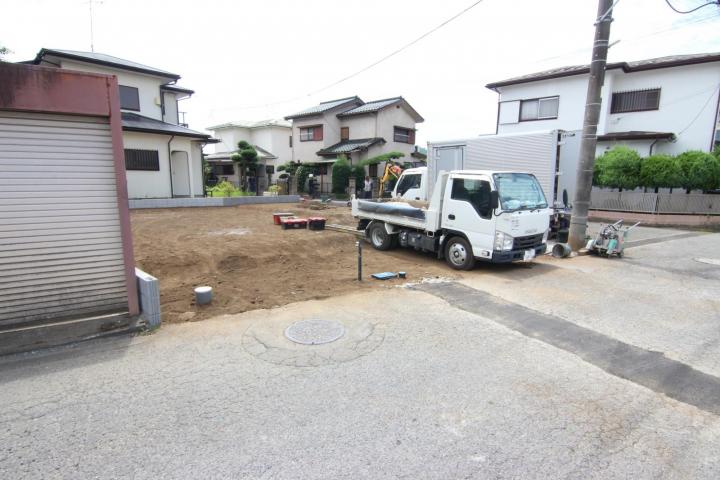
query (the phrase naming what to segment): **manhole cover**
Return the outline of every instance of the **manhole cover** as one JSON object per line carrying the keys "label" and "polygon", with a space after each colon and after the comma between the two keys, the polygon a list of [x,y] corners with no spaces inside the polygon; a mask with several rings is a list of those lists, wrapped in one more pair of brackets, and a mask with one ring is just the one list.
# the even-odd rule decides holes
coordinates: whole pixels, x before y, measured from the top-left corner
{"label": "manhole cover", "polygon": [[338,322],[333,321],[312,319],[314,320],[305,320],[299,321],[289,326],[285,331],[285,336],[293,342],[306,345],[315,345],[329,343],[341,338],[345,332],[344,326]]}
{"label": "manhole cover", "polygon": [[720,259],[708,258],[695,258],[694,260],[698,262],[712,265],[716,266],[720,266]]}

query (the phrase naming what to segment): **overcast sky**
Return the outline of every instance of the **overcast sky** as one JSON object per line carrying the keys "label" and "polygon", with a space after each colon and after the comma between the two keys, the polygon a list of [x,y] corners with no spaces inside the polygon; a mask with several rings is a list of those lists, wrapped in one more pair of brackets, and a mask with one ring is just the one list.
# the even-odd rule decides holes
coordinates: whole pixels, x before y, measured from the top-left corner
{"label": "overcast sky", "polygon": [[[427,120],[418,126],[418,143],[495,132],[497,95],[484,87],[486,83],[525,73],[589,62],[597,0],[485,0],[441,29],[386,62],[331,88],[321,89],[383,57],[471,5],[475,0],[194,0],[94,0],[94,50],[181,74],[179,85],[196,90],[194,97],[181,103],[191,127],[199,131],[211,125],[233,120],[257,120],[281,117],[326,100],[356,95],[366,101],[401,95]],[[675,54],[720,51],[720,9],[712,5],[687,16],[674,13],[663,0],[621,0],[616,7],[611,39],[621,41],[610,49],[610,61],[634,60]],[[0,43],[13,51],[6,59],[11,61],[31,59],[41,47],[90,51],[89,1],[75,0],[4,0],[0,24]],[[671,0],[678,9],[689,9],[707,0]]]}

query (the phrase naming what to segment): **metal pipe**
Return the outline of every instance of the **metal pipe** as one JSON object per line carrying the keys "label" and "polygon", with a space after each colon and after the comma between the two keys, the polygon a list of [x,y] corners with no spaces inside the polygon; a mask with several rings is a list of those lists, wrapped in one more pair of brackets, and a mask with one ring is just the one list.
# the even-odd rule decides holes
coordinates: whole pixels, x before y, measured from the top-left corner
{"label": "metal pipe", "polygon": [[358,248],[358,274],[357,279],[358,281],[362,281],[362,240],[357,240],[356,244]]}
{"label": "metal pipe", "polygon": [[172,175],[173,174],[172,169],[171,147],[171,143],[174,138],[175,135],[172,135],[169,140],[167,144],[169,172],[170,180],[170,186],[171,198],[174,198],[173,182]]}

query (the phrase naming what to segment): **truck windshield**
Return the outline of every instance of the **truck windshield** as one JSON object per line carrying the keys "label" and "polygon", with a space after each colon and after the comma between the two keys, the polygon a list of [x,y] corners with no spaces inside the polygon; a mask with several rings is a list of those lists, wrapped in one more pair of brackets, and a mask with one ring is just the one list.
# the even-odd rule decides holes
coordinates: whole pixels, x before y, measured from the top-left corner
{"label": "truck windshield", "polygon": [[533,175],[518,173],[502,173],[493,175],[494,180],[498,191],[501,209],[506,211],[541,208],[547,208],[547,203],[543,191],[538,181]]}

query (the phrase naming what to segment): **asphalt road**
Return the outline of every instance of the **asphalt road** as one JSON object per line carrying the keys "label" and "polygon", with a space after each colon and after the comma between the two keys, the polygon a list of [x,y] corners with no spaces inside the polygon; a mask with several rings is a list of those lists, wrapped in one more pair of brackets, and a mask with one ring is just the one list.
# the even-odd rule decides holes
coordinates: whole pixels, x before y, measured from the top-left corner
{"label": "asphalt road", "polygon": [[[188,324],[167,326],[153,335],[112,338],[41,353],[0,358],[0,478],[224,478],[274,479],[631,478],[720,478],[720,420],[712,398],[701,401],[663,390],[663,382],[644,382],[641,374],[653,374],[658,358],[670,365],[669,376],[693,371],[692,386],[708,392],[720,376],[720,326],[718,290],[720,267],[693,259],[718,257],[719,235],[704,235],[633,247],[621,261],[587,257],[543,262],[529,267],[482,267],[461,284],[427,284],[409,288],[393,288]],[[312,346],[293,344],[282,335],[286,327],[299,319],[331,319],[343,323],[347,332],[338,342]],[[627,360],[627,348],[648,361],[635,370]],[[588,349],[588,338],[606,345],[628,345],[622,349]]]}

